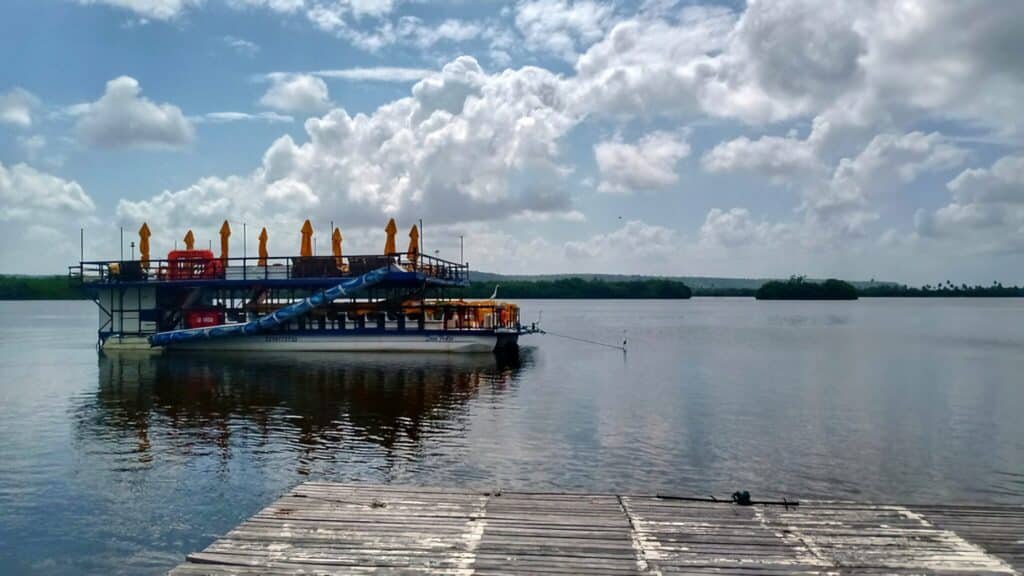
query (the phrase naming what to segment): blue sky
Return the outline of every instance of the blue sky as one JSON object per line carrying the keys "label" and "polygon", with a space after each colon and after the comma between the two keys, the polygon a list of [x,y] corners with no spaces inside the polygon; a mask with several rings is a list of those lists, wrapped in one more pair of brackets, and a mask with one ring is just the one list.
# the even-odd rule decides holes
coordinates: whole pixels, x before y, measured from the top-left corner
{"label": "blue sky", "polygon": [[117,253],[119,227],[132,232],[147,220],[158,254],[192,227],[201,241],[214,237],[222,221],[270,229],[272,253],[294,252],[302,219],[309,217],[326,239],[328,221],[339,223],[349,253],[377,251],[389,216],[405,228],[422,217],[428,249],[454,258],[462,234],[473,267],[502,272],[609,272],[681,275],[874,277],[912,282],[1024,282],[1024,158],[1021,151],[1024,44],[1014,24],[1024,20],[1024,3],[844,0],[826,12],[809,0],[708,3],[539,0],[504,2],[362,0],[10,0],[1,9],[0,50],[11,56],[0,70],[0,272],[57,273],[77,258],[79,227],[86,227],[87,255],[105,259]]}

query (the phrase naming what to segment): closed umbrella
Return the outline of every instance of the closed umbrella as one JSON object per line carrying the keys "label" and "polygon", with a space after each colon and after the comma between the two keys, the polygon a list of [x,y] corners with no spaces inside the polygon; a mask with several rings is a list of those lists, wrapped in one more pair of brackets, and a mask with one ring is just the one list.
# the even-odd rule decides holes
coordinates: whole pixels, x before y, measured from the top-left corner
{"label": "closed umbrella", "polygon": [[310,221],[307,219],[301,229],[302,239],[301,237],[300,257],[310,257],[313,255],[312,244],[313,228]]}
{"label": "closed umbrella", "polygon": [[193,232],[190,230],[188,230],[184,238],[185,248],[187,250],[194,250],[194,244],[195,240]]}
{"label": "closed umbrella", "polygon": [[407,252],[408,258],[414,265],[416,263],[419,253],[419,231],[417,226],[413,225],[409,234],[410,241]]}
{"label": "closed umbrella", "polygon": [[338,228],[335,228],[332,237],[332,252],[336,260],[336,264],[339,269],[342,267],[342,244],[343,238]]}
{"label": "closed umbrella", "polygon": [[384,252],[386,256],[397,252],[395,238],[397,231],[397,226],[393,218],[389,220],[385,230],[387,234]]}
{"label": "closed umbrella", "polygon": [[259,255],[258,266],[267,266],[267,261],[268,255],[267,244],[268,236],[266,228],[264,226],[259,236]]}
{"label": "closed umbrella", "polygon": [[145,221],[139,230],[140,241],[139,246],[141,266],[146,269],[149,269],[150,251],[150,247],[149,240],[151,233]]}
{"label": "closed umbrella", "polygon": [[223,264],[226,266],[229,255],[229,238],[231,234],[231,230],[228,221],[225,219],[219,232],[220,236],[220,245],[221,255],[220,257]]}

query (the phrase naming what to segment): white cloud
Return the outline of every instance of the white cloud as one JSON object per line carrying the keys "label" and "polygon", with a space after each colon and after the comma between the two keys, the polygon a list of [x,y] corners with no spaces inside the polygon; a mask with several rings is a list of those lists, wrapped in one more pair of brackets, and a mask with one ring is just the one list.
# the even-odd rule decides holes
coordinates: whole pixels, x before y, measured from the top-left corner
{"label": "white cloud", "polygon": [[92,220],[95,208],[92,200],[77,182],[65,180],[23,164],[7,166],[0,162],[0,271],[24,273],[58,272],[65,269],[68,262],[77,257],[77,231],[80,226]]}
{"label": "white cloud", "polygon": [[205,113],[203,116],[191,117],[190,120],[197,123],[226,123],[244,121],[259,121],[271,123],[289,123],[294,121],[293,116],[285,115],[270,111],[255,113],[251,113],[231,111]]}
{"label": "white cloud", "polygon": [[0,197],[3,201],[0,211],[0,219],[6,222],[24,220],[44,219],[60,215],[81,215],[91,213],[95,208],[91,199],[77,182],[65,180],[47,173],[39,171],[25,164],[18,164],[6,167],[0,162]]}
{"label": "white cloud", "polygon": [[677,162],[690,154],[690,147],[683,134],[655,131],[641,138],[633,144],[625,143],[618,139],[598,143],[594,147],[595,158],[601,178],[598,190],[602,192],[621,193],[629,193],[639,190],[657,190],[670,188],[678,183]]}
{"label": "white cloud", "polygon": [[602,37],[611,19],[612,9],[611,5],[585,0],[581,1],[561,0],[525,0],[518,3],[515,9],[515,24],[526,40],[526,47],[532,50],[549,52],[568,61],[573,61],[576,57],[579,49],[584,48]]}
{"label": "white cloud", "polygon": [[884,193],[892,193],[914,180],[922,173],[948,170],[960,165],[966,158],[966,152],[948,141],[938,133],[925,134],[919,131],[901,135],[880,133],[856,157],[841,159],[827,184],[819,189],[812,188],[805,191],[803,208],[809,220],[822,234],[863,235],[868,224],[878,219],[878,214],[868,201]]}
{"label": "white cloud", "polygon": [[240,38],[228,35],[223,37],[223,40],[226,45],[240,54],[251,57],[255,55],[260,51],[260,47],[256,43]]}
{"label": "white cloud", "polygon": [[136,79],[126,76],[122,76],[107,82],[103,96],[95,102],[73,107],[71,112],[79,117],[76,128],[80,141],[103,148],[125,148],[129,147],[156,148],[180,148],[190,143],[194,138],[194,128],[178,107],[170,104],[156,104],[141,96],[141,89]]}
{"label": "white cloud", "polygon": [[38,107],[40,102],[31,92],[19,87],[15,87],[5,92],[0,94],[0,123],[5,123],[23,127],[30,127],[33,120],[32,116],[34,109]]}
{"label": "white cloud", "polygon": [[[618,229],[606,234],[596,234],[585,240],[567,242],[564,246],[565,258],[571,262],[596,260],[602,264],[623,259],[634,260],[639,257],[666,256],[677,254],[684,241],[676,231],[665,227],[651,224],[638,220],[630,220]],[[657,269],[660,265],[653,265],[651,269]]]}
{"label": "white cloud", "polygon": [[399,82],[415,82],[433,73],[431,70],[419,68],[393,67],[375,67],[320,70],[313,72],[314,75],[324,78],[338,79],[354,81]]}
{"label": "white cloud", "polygon": [[306,74],[291,74],[275,73],[268,75],[271,85],[259,101],[260,105],[290,113],[310,113],[321,112],[329,108],[331,104],[326,83],[320,78]]}
{"label": "white cloud", "polygon": [[171,20],[178,17],[189,8],[200,6],[204,0],[77,0],[81,4],[89,5],[96,4],[102,4],[130,11],[144,18],[156,20]]}
{"label": "white cloud", "polygon": [[790,239],[794,232],[790,225],[763,221],[756,221],[746,208],[734,208],[727,210],[715,208],[709,211],[700,230],[700,240],[702,244],[715,246],[734,247],[751,245],[764,247]]}
{"label": "white cloud", "polygon": [[581,107],[609,115],[708,115],[758,124],[824,115],[835,120],[862,125],[936,117],[975,123],[994,130],[1019,133],[1024,128],[1016,103],[1024,98],[1024,69],[1016,55],[1024,51],[1024,39],[1015,23],[1024,18],[1024,4],[987,0],[952,2],[906,0],[899,2],[833,2],[827,11],[811,0],[752,1],[739,13],[724,8],[686,7],[678,18],[636,18],[620,23],[576,61],[578,83],[575,97]]}
{"label": "white cloud", "polygon": [[818,156],[818,150],[812,141],[788,137],[765,136],[752,140],[744,136],[730,141],[720,143],[703,156],[702,163],[703,168],[712,173],[735,172],[746,172],[768,177],[777,183],[787,183],[801,181],[807,176],[820,177],[825,168]]}
{"label": "white cloud", "polygon": [[958,242],[961,250],[965,247],[982,252],[1024,252],[1024,155],[1008,155],[999,159],[988,168],[977,168],[965,170],[946,185],[952,195],[952,202],[930,213],[919,209],[915,219],[916,229],[921,236],[934,239],[946,239]]}
{"label": "white cloud", "polygon": [[702,163],[705,169],[712,172],[745,172],[768,177],[777,184],[792,185],[799,190],[802,200],[799,210],[804,213],[807,239],[812,242],[824,242],[832,238],[864,235],[869,225],[880,217],[873,201],[884,194],[893,192],[913,181],[921,174],[952,169],[966,161],[966,152],[938,133],[911,132],[904,134],[883,133],[876,136],[854,156],[842,158],[831,167],[824,158],[821,143],[824,131],[816,128],[807,138],[765,136],[755,140],[742,137],[718,145],[703,156]]}
{"label": "white cloud", "polygon": [[438,23],[425,24],[419,18],[411,17],[404,17],[398,22],[397,32],[398,36],[411,40],[415,45],[421,48],[429,48],[440,42],[448,42],[459,43],[474,39],[480,36],[484,30],[482,26],[474,22],[450,18]]}
{"label": "white cloud", "polygon": [[484,37],[491,38],[492,44],[500,45],[503,39],[502,33],[494,27],[478,22],[453,18],[448,18],[438,22],[424,22],[421,18],[414,16],[404,16],[395,20],[381,20],[372,25],[362,25],[354,15],[350,6],[342,4],[327,5],[319,4],[306,11],[306,17],[320,30],[334,34],[362,50],[370,52],[377,52],[384,48],[401,43],[424,49],[446,42],[456,44]]}
{"label": "white cloud", "polygon": [[263,8],[280,13],[293,13],[303,9],[306,5],[306,0],[227,0],[228,5],[236,9],[253,8]]}
{"label": "white cloud", "polygon": [[45,147],[46,145],[46,139],[43,135],[37,134],[29,136],[19,136],[17,140],[20,147],[24,150],[26,155],[30,160],[34,160]]}
{"label": "white cloud", "polygon": [[246,218],[251,222],[271,218],[282,226],[297,226],[315,208],[318,214],[333,214],[336,222],[347,226],[362,225],[395,216],[406,222],[421,217],[437,224],[490,220],[544,213],[571,213],[572,207],[565,183],[569,170],[560,164],[560,139],[576,122],[565,114],[563,101],[559,97],[561,80],[551,73],[534,67],[487,76],[473,58],[461,57],[413,86],[412,95],[386,105],[369,115],[351,115],[339,108],[305,122],[307,141],[301,144],[283,135],[265,152],[262,164],[249,175],[224,179],[206,178],[183,190],[165,192],[145,201],[121,201],[117,211],[123,222],[151,221],[167,227],[213,225],[226,217]]}

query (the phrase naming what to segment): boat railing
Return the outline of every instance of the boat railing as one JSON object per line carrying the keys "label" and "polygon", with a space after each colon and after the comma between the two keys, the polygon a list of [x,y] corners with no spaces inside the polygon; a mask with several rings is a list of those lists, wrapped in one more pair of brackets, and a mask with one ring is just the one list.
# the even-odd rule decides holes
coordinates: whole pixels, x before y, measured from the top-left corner
{"label": "boat railing", "polygon": [[253,257],[217,258],[204,257],[165,259],[151,259],[145,263],[140,260],[119,260],[83,261],[76,265],[69,266],[68,274],[70,282],[80,284],[153,283],[184,281],[239,281],[316,279],[354,277],[385,266],[392,266],[399,272],[405,271],[454,284],[468,284],[468,264],[454,262],[423,254],[394,253],[386,255],[306,256],[269,257],[263,260]]}

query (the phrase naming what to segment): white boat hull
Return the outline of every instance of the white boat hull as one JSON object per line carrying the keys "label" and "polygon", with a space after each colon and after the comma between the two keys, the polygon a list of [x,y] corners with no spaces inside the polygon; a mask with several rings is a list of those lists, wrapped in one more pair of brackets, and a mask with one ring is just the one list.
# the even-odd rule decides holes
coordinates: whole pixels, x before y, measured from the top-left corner
{"label": "white boat hull", "polygon": [[[406,334],[381,336],[369,334],[361,335],[310,335],[270,334],[219,338],[186,342],[167,346],[166,350],[217,351],[329,352],[422,352],[467,353],[492,352],[496,348],[499,336],[493,334],[454,334],[440,335]],[[110,337],[103,345],[104,350],[133,350],[150,349],[148,341],[143,337]]]}

